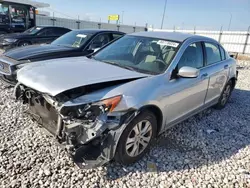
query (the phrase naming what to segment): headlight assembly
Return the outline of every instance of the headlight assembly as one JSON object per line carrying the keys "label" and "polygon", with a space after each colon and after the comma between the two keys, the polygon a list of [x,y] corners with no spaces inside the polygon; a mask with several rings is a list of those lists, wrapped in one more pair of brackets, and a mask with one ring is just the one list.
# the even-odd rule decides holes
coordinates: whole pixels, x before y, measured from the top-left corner
{"label": "headlight assembly", "polygon": [[119,96],[117,96],[99,101],[83,105],[79,106],[69,107],[65,107],[61,109],[61,114],[68,117],[82,119],[89,121],[95,121],[96,117],[97,117],[101,114],[112,112],[119,103],[121,101],[122,97],[120,94]]}
{"label": "headlight assembly", "polygon": [[13,43],[17,41],[19,39],[15,39],[7,38],[3,40],[8,43]]}

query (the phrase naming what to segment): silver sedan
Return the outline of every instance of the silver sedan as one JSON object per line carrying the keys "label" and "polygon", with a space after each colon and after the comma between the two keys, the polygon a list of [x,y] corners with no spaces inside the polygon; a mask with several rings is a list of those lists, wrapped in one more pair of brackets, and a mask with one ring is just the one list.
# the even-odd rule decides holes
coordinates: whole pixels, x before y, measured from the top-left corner
{"label": "silver sedan", "polygon": [[114,158],[124,164],[130,164],[140,159],[148,150],[154,138],[161,133],[172,126],[207,108],[212,106],[218,109],[224,108],[237,81],[236,63],[218,42],[209,38],[180,33],[154,32],[141,32],[127,35],[111,43],[88,57],[81,57],[47,60],[28,65],[21,69],[17,74],[18,83],[15,88],[16,98],[22,100],[30,106],[31,115],[53,135],[57,138],[60,143],[67,149],[76,163],[82,167],[92,167],[104,164]]}

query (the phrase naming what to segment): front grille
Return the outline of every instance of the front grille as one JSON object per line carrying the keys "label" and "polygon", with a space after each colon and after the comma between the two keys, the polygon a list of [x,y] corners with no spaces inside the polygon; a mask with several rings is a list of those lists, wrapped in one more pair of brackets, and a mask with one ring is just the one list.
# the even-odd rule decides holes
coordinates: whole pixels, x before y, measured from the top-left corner
{"label": "front grille", "polygon": [[10,69],[10,65],[4,62],[0,61],[0,73],[10,75],[11,73]]}

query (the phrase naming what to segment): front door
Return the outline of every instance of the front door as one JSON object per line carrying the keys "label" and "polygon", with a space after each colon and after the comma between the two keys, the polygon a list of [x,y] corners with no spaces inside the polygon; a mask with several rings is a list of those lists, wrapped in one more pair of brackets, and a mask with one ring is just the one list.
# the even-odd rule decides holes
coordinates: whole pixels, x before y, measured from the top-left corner
{"label": "front door", "polygon": [[182,67],[187,66],[196,68],[200,70],[200,75],[196,78],[183,78],[179,77],[177,78],[173,78],[168,85],[167,89],[171,91],[172,94],[166,98],[167,107],[166,105],[167,124],[175,123],[176,122],[203,106],[205,99],[208,86],[208,76],[206,68],[204,68],[204,60],[202,46],[203,45],[199,42],[191,44],[187,47],[177,65],[176,70],[178,70]]}

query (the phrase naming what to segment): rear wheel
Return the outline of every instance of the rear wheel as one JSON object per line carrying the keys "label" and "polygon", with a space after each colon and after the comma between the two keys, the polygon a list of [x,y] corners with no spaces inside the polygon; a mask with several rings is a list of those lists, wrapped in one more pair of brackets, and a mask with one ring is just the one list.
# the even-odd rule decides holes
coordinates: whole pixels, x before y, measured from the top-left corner
{"label": "rear wheel", "polygon": [[156,135],[157,122],[156,118],[151,112],[145,111],[138,115],[126,128],[122,134],[117,147],[116,156],[115,155],[116,161],[117,161],[125,165],[127,165],[135,162],[139,160],[149,149],[153,139]]}
{"label": "rear wheel", "polygon": [[223,109],[226,105],[231,95],[231,93],[233,89],[233,85],[231,79],[226,85],[223,90],[218,102],[214,107],[217,109]]}

